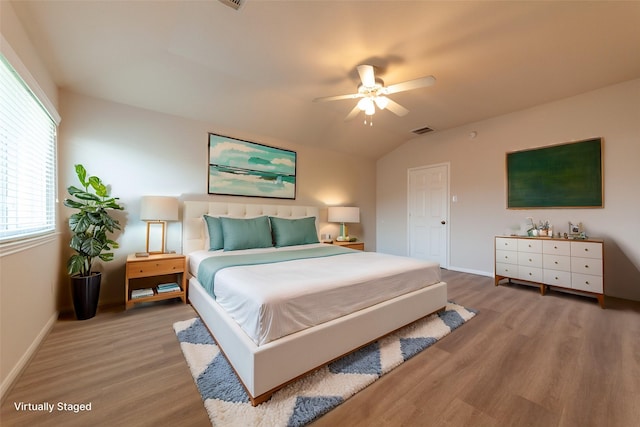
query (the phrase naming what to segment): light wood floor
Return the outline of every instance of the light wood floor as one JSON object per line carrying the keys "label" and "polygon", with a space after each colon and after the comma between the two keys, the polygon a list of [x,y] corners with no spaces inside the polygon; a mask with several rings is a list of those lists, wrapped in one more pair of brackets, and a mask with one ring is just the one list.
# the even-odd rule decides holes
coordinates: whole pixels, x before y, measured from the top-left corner
{"label": "light wood floor", "polygon": [[[607,298],[607,309],[601,310],[594,299],[552,292],[542,298],[536,288],[516,285],[493,287],[493,279],[462,273],[443,271],[444,280],[449,283],[449,299],[480,311],[479,315],[450,335],[402,365],[314,423],[312,427],[331,426],[613,426],[637,426],[640,421],[640,303]],[[0,422],[1,426],[209,426],[208,417],[180,350],[172,328],[174,322],[195,316],[190,306],[177,303],[161,303],[127,310],[102,311],[93,319],[82,321],[60,319],[2,404]],[[92,411],[75,414],[55,411],[51,414],[15,410],[14,402],[40,403],[44,402],[91,403]]]}

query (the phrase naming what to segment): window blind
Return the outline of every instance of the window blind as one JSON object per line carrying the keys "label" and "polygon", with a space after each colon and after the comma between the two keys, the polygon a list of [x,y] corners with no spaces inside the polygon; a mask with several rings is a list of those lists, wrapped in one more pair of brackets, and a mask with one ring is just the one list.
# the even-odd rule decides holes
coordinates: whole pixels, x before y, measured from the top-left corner
{"label": "window blind", "polygon": [[0,236],[0,242],[30,236],[55,230],[56,172],[56,124],[37,98],[3,55],[0,55]]}

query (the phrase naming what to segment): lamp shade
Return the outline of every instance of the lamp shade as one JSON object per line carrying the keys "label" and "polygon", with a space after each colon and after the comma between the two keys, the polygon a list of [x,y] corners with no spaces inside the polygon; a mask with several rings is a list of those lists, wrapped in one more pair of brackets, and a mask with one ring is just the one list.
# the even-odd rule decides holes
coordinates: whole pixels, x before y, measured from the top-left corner
{"label": "lamp shade", "polygon": [[358,207],[328,207],[328,222],[351,223],[360,223],[360,213]]}
{"label": "lamp shade", "polygon": [[144,196],[141,198],[140,219],[144,221],[178,221],[178,201],[175,197],[161,196]]}

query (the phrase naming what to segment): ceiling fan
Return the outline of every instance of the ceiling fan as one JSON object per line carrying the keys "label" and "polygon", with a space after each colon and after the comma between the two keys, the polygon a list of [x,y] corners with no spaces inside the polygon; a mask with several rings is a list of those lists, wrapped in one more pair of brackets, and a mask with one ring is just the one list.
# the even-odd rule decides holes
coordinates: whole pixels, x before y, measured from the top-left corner
{"label": "ceiling fan", "polygon": [[375,76],[373,65],[359,65],[357,69],[361,82],[357,89],[357,93],[344,95],[315,98],[313,102],[319,102],[340,100],[347,99],[360,99],[356,105],[346,117],[344,121],[353,119],[360,111],[364,111],[365,115],[365,124],[367,124],[366,116],[372,116],[376,110],[376,106],[380,109],[386,109],[399,116],[405,116],[409,111],[404,107],[387,97],[387,95],[429,86],[434,84],[436,80],[433,76],[428,76],[395,84],[388,86],[384,86],[383,80]]}

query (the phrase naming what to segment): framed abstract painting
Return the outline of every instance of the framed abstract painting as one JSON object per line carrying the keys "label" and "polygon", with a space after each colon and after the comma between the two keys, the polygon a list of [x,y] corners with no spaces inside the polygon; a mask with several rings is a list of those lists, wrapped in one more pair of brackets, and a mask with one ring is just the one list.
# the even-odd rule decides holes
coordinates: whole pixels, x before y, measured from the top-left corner
{"label": "framed abstract painting", "polygon": [[296,170],[297,152],[216,134],[209,133],[208,150],[209,161],[208,168],[208,194],[288,199],[296,199]]}

